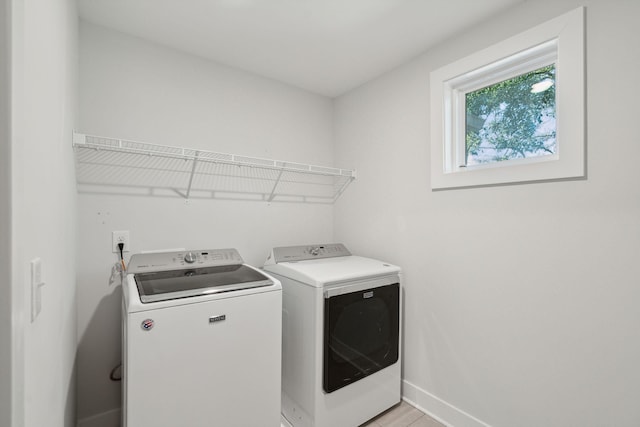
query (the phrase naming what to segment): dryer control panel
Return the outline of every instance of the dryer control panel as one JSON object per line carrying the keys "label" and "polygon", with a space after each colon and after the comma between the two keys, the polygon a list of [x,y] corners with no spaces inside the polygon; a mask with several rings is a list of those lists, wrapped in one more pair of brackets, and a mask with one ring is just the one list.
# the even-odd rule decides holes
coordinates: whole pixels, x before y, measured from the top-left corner
{"label": "dryer control panel", "polygon": [[131,257],[127,271],[129,273],[139,273],[153,271],[155,272],[160,271],[177,270],[185,268],[196,268],[243,264],[244,262],[237,249],[212,249],[210,250],[191,250],[164,252],[159,252],[135,254]]}
{"label": "dryer control panel", "polygon": [[265,265],[283,262],[292,262],[316,259],[349,256],[351,255],[350,251],[341,243],[335,243],[331,244],[324,244],[297,246],[281,247],[273,248],[265,264]]}

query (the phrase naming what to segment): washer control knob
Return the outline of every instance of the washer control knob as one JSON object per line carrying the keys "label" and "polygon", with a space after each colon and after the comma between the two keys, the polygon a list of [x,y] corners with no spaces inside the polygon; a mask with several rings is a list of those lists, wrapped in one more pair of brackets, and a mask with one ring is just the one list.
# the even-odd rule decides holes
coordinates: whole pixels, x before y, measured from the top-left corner
{"label": "washer control knob", "polygon": [[320,249],[319,247],[313,247],[315,248],[310,248],[310,251],[311,255],[315,256],[319,255]]}
{"label": "washer control knob", "polygon": [[188,252],[184,257],[184,261],[188,263],[193,263],[196,261],[197,257],[197,255],[193,252]]}

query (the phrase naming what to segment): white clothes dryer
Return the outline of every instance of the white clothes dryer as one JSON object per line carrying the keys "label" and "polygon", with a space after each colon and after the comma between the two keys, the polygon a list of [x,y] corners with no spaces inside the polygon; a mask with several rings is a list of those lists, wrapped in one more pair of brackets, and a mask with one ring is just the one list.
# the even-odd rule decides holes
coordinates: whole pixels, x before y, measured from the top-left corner
{"label": "white clothes dryer", "polygon": [[351,255],[342,243],[305,246],[281,247],[273,248],[263,268],[283,283],[283,339],[282,406],[283,415],[293,427],[357,427],[401,401],[401,268],[378,260]]}
{"label": "white clothes dryer", "polygon": [[123,285],[123,427],[174,427],[178,426],[201,427],[280,427],[281,341],[281,286],[278,280],[261,271],[245,264],[235,248],[191,251],[139,254],[131,256],[127,279]]}

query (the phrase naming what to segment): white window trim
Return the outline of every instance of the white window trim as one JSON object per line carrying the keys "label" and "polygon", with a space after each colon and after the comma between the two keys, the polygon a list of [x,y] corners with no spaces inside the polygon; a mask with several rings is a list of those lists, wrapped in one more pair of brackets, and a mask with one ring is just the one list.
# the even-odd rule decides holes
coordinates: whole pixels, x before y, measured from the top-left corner
{"label": "white window trim", "polygon": [[[583,178],[585,174],[585,77],[584,8],[580,7],[481,51],[432,72],[431,78],[431,186],[433,190],[441,189],[575,178]],[[523,61],[522,69],[531,68],[530,59],[533,64],[556,63],[556,115],[557,119],[556,142],[556,154],[532,159],[517,159],[480,166],[460,168],[459,147],[456,148],[457,134],[465,132],[453,118],[459,108],[459,102],[465,102],[462,92],[472,90],[465,82],[472,81],[477,85],[479,73],[487,75],[486,86],[509,78],[516,74],[504,75],[505,68],[512,74],[516,63]]]}

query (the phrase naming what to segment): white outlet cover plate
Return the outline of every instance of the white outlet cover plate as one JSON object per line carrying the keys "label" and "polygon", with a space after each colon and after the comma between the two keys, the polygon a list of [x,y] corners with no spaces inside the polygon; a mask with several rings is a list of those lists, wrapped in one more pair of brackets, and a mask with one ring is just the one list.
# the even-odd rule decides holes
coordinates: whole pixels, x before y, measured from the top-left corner
{"label": "white outlet cover plate", "polygon": [[130,243],[129,233],[128,229],[127,231],[112,231],[112,253],[119,253],[118,243],[124,243],[124,252],[129,252]]}

